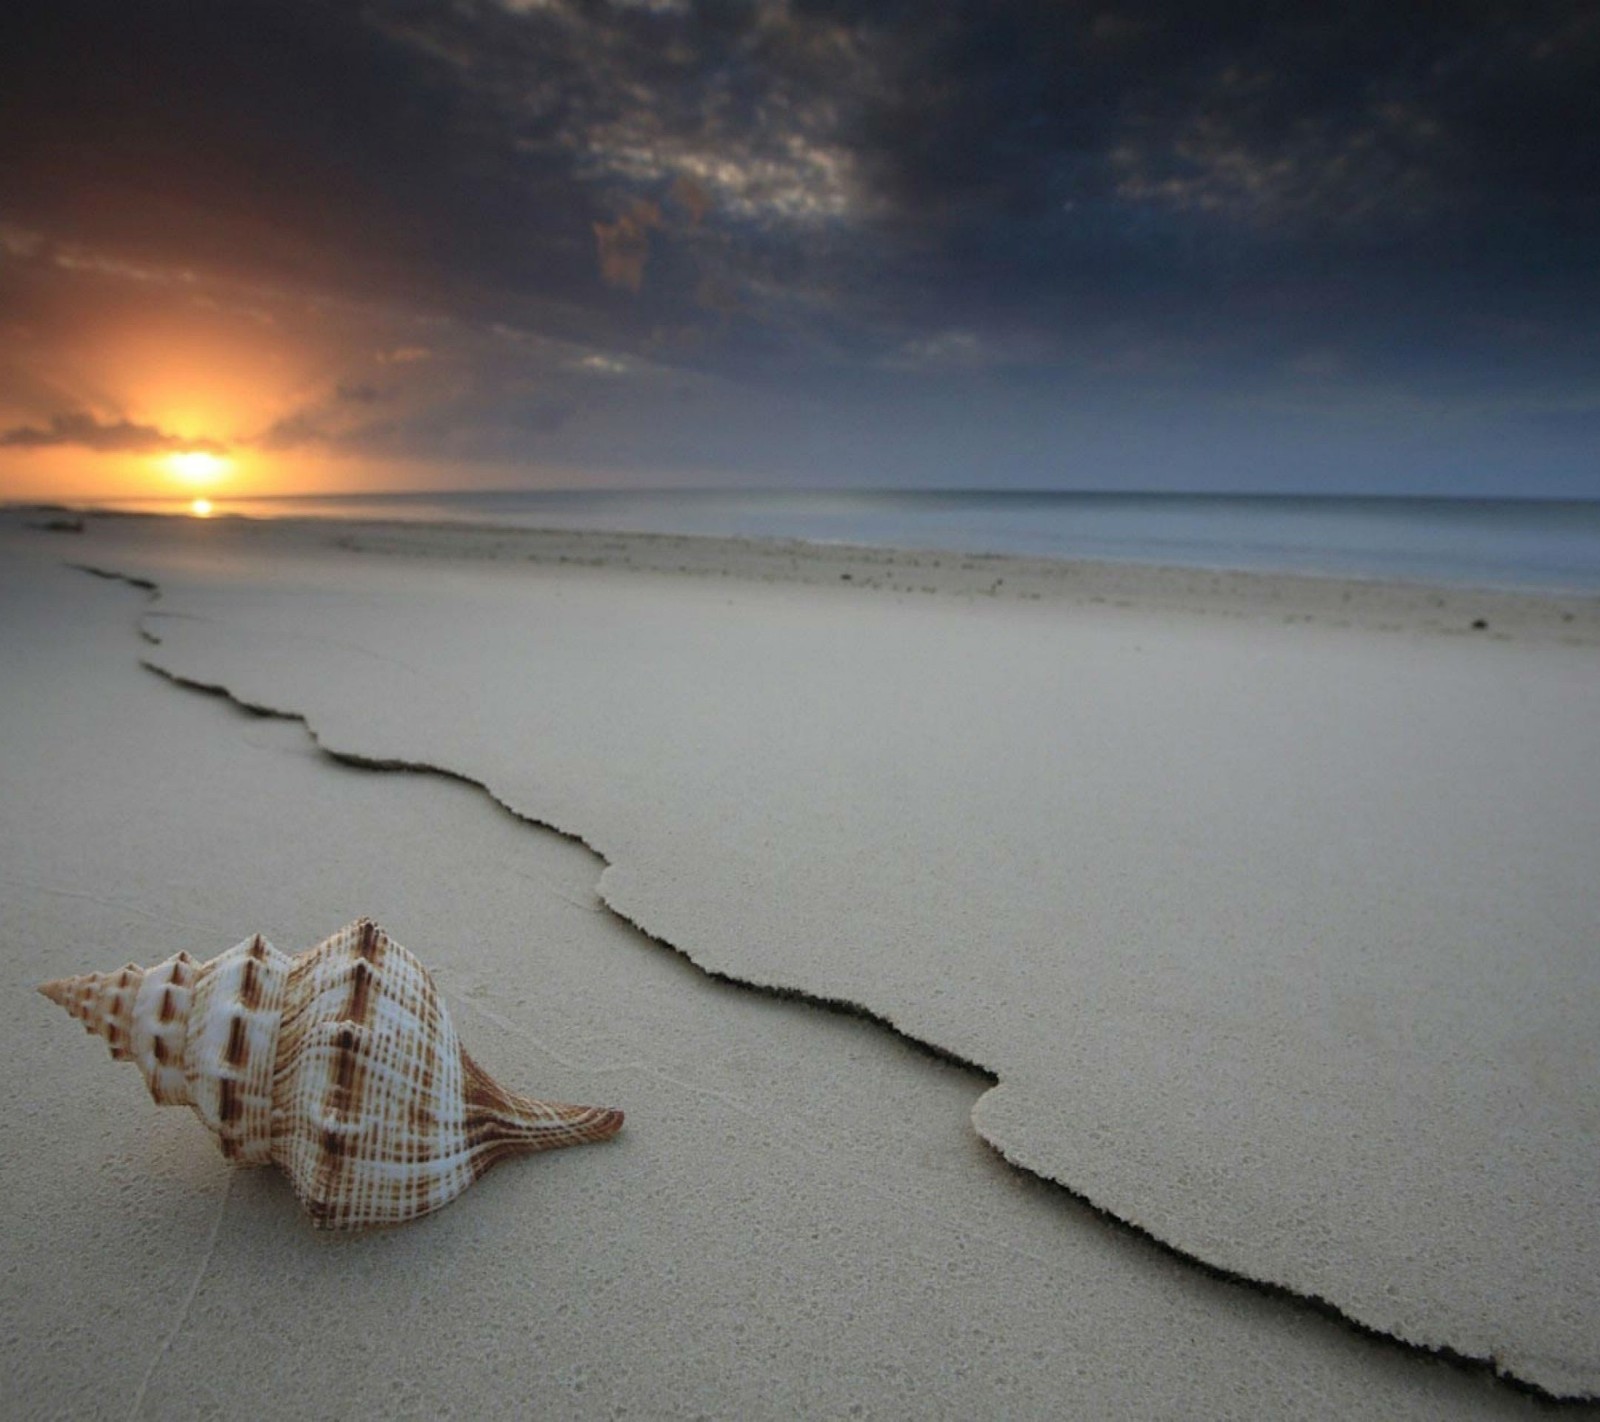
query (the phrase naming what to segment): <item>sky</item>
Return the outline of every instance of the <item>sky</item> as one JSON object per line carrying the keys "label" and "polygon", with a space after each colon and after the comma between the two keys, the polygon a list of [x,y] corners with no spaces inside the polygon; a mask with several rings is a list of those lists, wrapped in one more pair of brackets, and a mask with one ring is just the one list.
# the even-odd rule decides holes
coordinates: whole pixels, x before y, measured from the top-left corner
{"label": "sky", "polygon": [[0,498],[55,498],[521,487],[979,488],[1600,496],[1600,7],[1592,3],[1257,5],[808,0],[188,0],[14,0],[0,9]]}

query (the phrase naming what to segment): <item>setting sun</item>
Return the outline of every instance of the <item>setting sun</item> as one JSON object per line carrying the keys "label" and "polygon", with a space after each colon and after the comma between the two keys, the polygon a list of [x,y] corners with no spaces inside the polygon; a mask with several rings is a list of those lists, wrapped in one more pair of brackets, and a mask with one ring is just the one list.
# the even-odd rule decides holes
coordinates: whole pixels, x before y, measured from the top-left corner
{"label": "setting sun", "polygon": [[191,450],[173,453],[167,457],[167,465],[180,478],[192,486],[203,486],[214,482],[226,471],[229,462],[226,458],[207,451]]}
{"label": "setting sun", "polygon": [[193,500],[190,505],[190,511],[193,516],[201,518],[207,518],[213,513],[213,503],[208,499],[201,497]]}

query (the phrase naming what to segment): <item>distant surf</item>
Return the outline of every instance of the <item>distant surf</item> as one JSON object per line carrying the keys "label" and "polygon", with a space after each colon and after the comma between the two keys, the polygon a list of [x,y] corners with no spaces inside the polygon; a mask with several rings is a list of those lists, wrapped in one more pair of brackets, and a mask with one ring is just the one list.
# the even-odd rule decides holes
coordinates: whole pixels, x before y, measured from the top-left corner
{"label": "distant surf", "polygon": [[[416,492],[212,501],[216,516],[419,521],[646,533],[788,539],[878,547],[1312,574],[1367,579],[1531,589],[1600,591],[1600,501],[1454,498],[1147,494],[1015,491],[940,491],[612,490],[566,491],[501,490]],[[184,514],[188,500],[148,500],[114,505],[125,511]]]}

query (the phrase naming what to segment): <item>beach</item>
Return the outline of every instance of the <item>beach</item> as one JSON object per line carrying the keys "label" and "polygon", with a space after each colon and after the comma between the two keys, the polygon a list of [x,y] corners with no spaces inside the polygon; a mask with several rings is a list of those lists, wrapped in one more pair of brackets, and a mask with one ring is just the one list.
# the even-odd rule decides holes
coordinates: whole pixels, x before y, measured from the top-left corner
{"label": "beach", "polygon": [[[397,524],[89,517],[83,533],[48,532],[14,510],[0,516],[0,882],[12,1087],[0,1109],[11,1214],[1,1298],[7,1391],[27,1416],[660,1416],[1515,1416],[1600,1396],[1600,598],[729,539]],[[614,1142],[505,1163],[448,1208],[411,1226],[349,1237],[313,1233],[278,1172],[232,1169],[190,1111],[156,1108],[137,1074],[30,989],[61,974],[220,952],[256,932],[295,953],[368,914],[431,968],[473,1055],[513,1088],[627,1111]]]}

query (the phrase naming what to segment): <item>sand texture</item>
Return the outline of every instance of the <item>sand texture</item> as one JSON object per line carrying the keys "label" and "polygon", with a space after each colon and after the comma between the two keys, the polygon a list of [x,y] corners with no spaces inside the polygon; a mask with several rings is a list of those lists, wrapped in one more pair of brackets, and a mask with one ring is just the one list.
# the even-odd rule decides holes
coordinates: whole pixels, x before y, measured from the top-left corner
{"label": "sand texture", "polygon": [[[234,1409],[284,1369],[307,1377],[280,1414],[577,1412],[587,1415],[978,1415],[1501,1415],[1533,1404],[1489,1375],[1370,1339],[1286,1296],[1215,1278],[1188,1259],[1327,1304],[1375,1333],[1461,1356],[1558,1396],[1600,1393],[1600,952],[1600,669],[1593,604],[1200,576],[1081,576],[1003,564],[638,541],[96,520],[81,539],[8,531],[0,618],[5,970],[15,1001],[6,1180],[16,1207],[3,1286],[9,1375],[39,1413],[185,1416]],[[137,1077],[24,986],[62,972],[218,950],[257,930],[294,952],[362,912],[374,915],[434,969],[470,1050],[511,1087],[628,1110],[617,1142],[503,1166],[442,1214],[401,1231],[332,1242],[309,1232],[276,1174],[230,1171],[188,1111],[155,1109]],[[706,972],[858,1008],[878,1023],[710,980]],[[62,567],[63,558],[155,583],[157,595]],[[298,718],[254,717],[170,678]],[[933,1060],[879,1023],[978,1069]]]}

